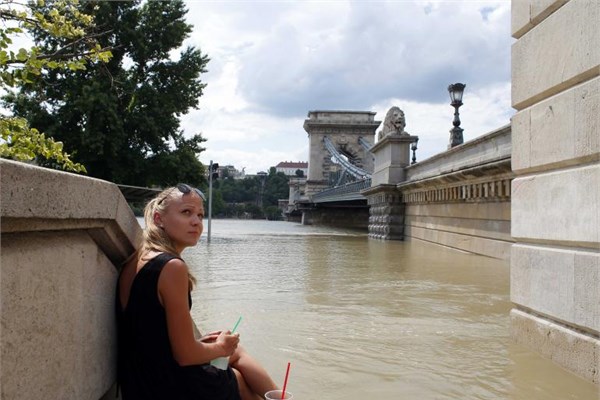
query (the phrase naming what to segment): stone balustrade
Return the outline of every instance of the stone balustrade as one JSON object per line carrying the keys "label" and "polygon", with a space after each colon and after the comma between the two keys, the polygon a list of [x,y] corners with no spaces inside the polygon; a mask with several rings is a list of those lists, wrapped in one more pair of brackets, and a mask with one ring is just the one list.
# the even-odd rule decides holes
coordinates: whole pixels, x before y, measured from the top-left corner
{"label": "stone balustrade", "polygon": [[108,182],[1,159],[0,164],[1,196],[0,208],[2,220],[0,302],[2,306],[0,313],[1,325],[0,389],[2,400],[23,399],[53,399],[96,400],[103,398],[113,386],[116,376],[116,336],[114,315],[116,282],[119,265],[130,255],[141,232],[139,225],[117,186]]}

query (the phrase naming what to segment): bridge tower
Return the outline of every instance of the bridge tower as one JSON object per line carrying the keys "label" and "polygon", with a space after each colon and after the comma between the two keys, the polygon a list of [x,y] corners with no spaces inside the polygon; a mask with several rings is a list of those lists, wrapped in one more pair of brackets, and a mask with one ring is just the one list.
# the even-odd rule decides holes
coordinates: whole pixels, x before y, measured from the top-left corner
{"label": "bridge tower", "polygon": [[381,121],[374,121],[375,112],[355,111],[332,111],[318,110],[309,112],[303,126],[309,137],[309,164],[306,190],[305,194],[309,196],[328,187],[333,173],[340,169],[339,165],[332,161],[330,152],[327,150],[324,138],[328,137],[338,151],[347,157],[348,161],[358,167],[370,173],[373,173],[373,155],[366,149],[366,145],[372,146],[374,142],[375,132]]}

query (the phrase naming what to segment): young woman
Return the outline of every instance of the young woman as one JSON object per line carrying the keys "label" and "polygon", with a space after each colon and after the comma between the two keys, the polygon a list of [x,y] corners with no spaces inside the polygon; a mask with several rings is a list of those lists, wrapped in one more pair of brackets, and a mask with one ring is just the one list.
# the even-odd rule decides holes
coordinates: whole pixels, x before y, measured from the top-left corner
{"label": "young woman", "polygon": [[[199,338],[195,336],[195,326],[190,314],[191,302],[190,292],[195,282],[180,254],[187,247],[196,245],[203,230],[204,196],[199,190],[183,184],[165,190],[147,204],[144,215],[146,224],[141,245],[134,256],[125,263],[118,281],[117,311],[119,340],[118,377],[124,400],[152,399],[205,400],[262,399],[265,392],[278,388],[264,369],[238,345],[240,336],[227,331],[213,332]],[[210,361],[219,357],[229,357],[229,369],[222,370],[210,365]]]}

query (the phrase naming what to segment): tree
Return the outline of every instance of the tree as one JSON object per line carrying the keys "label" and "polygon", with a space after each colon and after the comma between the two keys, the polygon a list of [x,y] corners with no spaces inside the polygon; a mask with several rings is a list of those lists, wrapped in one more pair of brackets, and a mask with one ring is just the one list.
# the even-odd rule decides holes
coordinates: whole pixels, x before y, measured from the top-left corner
{"label": "tree", "polygon": [[[185,22],[186,9],[183,0],[142,2],[138,1],[99,2],[83,3],[84,10],[94,15],[97,25],[110,33],[97,38],[101,45],[113,47],[113,57],[108,63],[84,70],[62,71],[51,71],[23,88],[19,95],[7,99],[16,112],[26,117],[56,139],[64,141],[67,151],[76,151],[73,159],[86,165],[90,175],[115,182],[141,186],[161,186],[184,181],[198,186],[204,179],[204,168],[196,157],[203,149],[200,145],[204,140],[199,132],[186,137],[180,127],[180,116],[197,106],[205,85],[200,78],[209,60],[199,49],[188,47],[180,51],[178,60],[173,60],[170,55],[181,46],[193,28]],[[36,29],[33,33],[36,41],[47,53],[62,47],[62,41]],[[45,15],[51,11],[46,3],[36,10]]]}
{"label": "tree", "polygon": [[[36,6],[31,3],[27,5],[11,0],[0,0],[0,7],[0,90],[4,92],[31,83],[46,71],[51,70],[60,71],[85,70],[88,63],[107,62],[111,55],[110,51],[98,43],[98,35],[92,31],[94,24],[93,16],[78,10],[78,0],[61,0],[52,2],[46,14],[35,12]],[[68,170],[85,172],[84,166],[72,161],[71,156],[63,150],[63,144],[46,136],[38,130],[31,127],[26,118],[0,113],[0,156],[23,161],[39,158]],[[21,48],[16,52],[10,49],[14,38],[25,30],[34,30],[61,41],[62,45],[47,53],[37,45],[29,49]],[[37,0],[37,6],[45,5],[43,0]]]}
{"label": "tree", "polygon": [[278,206],[278,199],[285,199],[289,197],[289,177],[282,172],[276,172],[276,168],[272,167],[269,172],[269,174],[266,181],[264,194],[263,197],[263,203],[264,207],[271,206]]}

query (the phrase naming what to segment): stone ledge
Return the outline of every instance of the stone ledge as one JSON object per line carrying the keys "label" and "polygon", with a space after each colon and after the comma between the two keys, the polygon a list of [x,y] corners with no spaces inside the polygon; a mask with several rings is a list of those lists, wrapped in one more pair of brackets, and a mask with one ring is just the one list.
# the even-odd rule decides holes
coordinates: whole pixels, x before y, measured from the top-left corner
{"label": "stone ledge", "polygon": [[512,47],[512,104],[514,109],[521,110],[579,83],[600,75],[600,36],[597,29],[597,22],[600,18],[600,2],[585,0],[571,0],[550,15],[540,24],[519,39]]}
{"label": "stone ledge", "polygon": [[554,320],[578,329],[594,331],[597,335],[600,330],[600,288],[598,282],[600,275],[600,254],[595,251],[578,249],[558,248],[520,243],[516,243],[511,250],[511,298],[512,302],[528,309],[532,309]]}
{"label": "stone ledge", "polygon": [[444,152],[412,165],[406,167],[406,176],[407,182],[413,182],[450,174],[468,170],[474,167],[479,169],[482,165],[489,164],[491,165],[499,162],[503,162],[511,157],[511,125],[506,125],[496,130],[460,145],[452,148]]}
{"label": "stone ledge", "polygon": [[553,171],[543,174],[517,177],[512,182],[512,201],[511,205],[512,221],[512,235],[516,240],[544,242],[550,244],[554,242],[564,245],[597,248],[600,241],[600,223],[598,211],[600,207],[600,164],[592,164],[565,170]]}
{"label": "stone ledge", "polygon": [[600,112],[600,76],[592,79],[549,98],[517,113],[512,120],[513,131],[512,166],[516,174],[522,174],[551,169],[561,168],[600,160]]}
{"label": "stone ledge", "polygon": [[513,0],[511,5],[512,11],[511,28],[512,36],[517,39],[522,36],[545,19],[554,12],[570,0]]}
{"label": "stone ledge", "polygon": [[458,250],[504,260],[510,259],[510,250],[512,242],[493,239],[485,237],[474,236],[455,233],[432,229],[427,229],[406,225],[404,232],[405,238],[417,239],[433,243]]}
{"label": "stone ledge", "polygon": [[573,330],[549,320],[518,309],[514,309],[510,311],[511,327],[511,336],[516,342],[540,353],[565,368],[593,383],[599,384],[600,356],[600,340],[596,337]]}
{"label": "stone ledge", "polygon": [[0,216],[2,220],[1,229],[2,233],[11,233],[41,231],[86,230],[113,263],[117,265],[130,254],[141,235],[141,229],[117,185],[106,181],[30,165],[23,163],[0,159]]}

